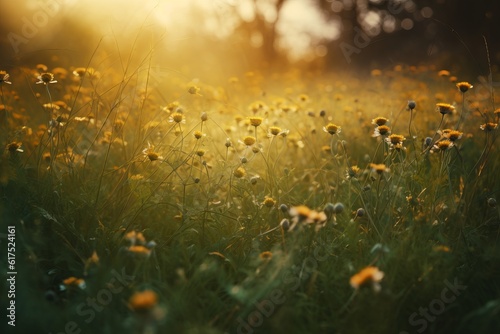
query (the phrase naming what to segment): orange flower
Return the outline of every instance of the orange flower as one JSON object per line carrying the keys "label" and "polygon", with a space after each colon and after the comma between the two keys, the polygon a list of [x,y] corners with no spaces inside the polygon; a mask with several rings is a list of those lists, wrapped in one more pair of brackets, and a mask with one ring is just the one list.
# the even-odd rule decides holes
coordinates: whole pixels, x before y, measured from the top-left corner
{"label": "orange flower", "polygon": [[368,266],[363,269],[359,272],[350,278],[350,284],[353,288],[358,289],[363,286],[372,285],[372,288],[376,291],[380,291],[380,286],[379,282],[381,281],[384,276],[384,273],[380,271],[377,267],[373,266]]}
{"label": "orange flower", "polygon": [[138,312],[148,312],[156,306],[158,302],[158,295],[154,291],[150,290],[146,290],[139,292],[135,292],[129,299],[129,305],[132,310]]}

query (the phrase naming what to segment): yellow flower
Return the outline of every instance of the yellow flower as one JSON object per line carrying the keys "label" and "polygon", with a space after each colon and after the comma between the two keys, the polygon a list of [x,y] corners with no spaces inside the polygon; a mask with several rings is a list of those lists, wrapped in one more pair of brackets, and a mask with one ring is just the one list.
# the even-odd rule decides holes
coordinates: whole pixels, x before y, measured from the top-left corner
{"label": "yellow flower", "polygon": [[200,92],[200,88],[194,85],[188,88],[188,92],[193,95],[200,95],[199,92]]}
{"label": "yellow flower", "polygon": [[453,142],[460,139],[463,135],[463,132],[462,132],[455,130],[447,130],[449,131],[443,130],[442,132],[442,136],[447,139]]}
{"label": "yellow flower", "polygon": [[206,152],[204,149],[199,149],[196,151],[196,155],[200,156],[198,157],[203,157]]}
{"label": "yellow flower", "polygon": [[63,284],[67,287],[77,287],[81,289],[83,289],[86,287],[85,280],[81,278],[77,278],[72,276],[73,277],[69,277],[63,280]]}
{"label": "yellow flower", "polygon": [[150,161],[163,160],[163,157],[158,154],[154,149],[154,145],[148,143],[148,147],[146,148],[142,151],[143,155],[149,159]]}
{"label": "yellow flower", "polygon": [[154,291],[150,290],[146,290],[139,292],[135,292],[129,299],[129,305],[132,310],[140,313],[143,312],[147,312],[153,309],[157,305],[158,301],[158,295]]}
{"label": "yellow flower", "polygon": [[259,254],[259,258],[262,260],[267,260],[267,261],[271,260],[272,256],[272,252],[268,251],[264,251]]}
{"label": "yellow flower", "polygon": [[438,76],[444,77],[445,76],[450,76],[450,72],[447,70],[441,70],[438,72]]}
{"label": "yellow flower", "polygon": [[233,175],[237,178],[241,178],[245,176],[246,174],[246,172],[244,168],[242,167],[238,167],[235,171],[234,169]]}
{"label": "yellow flower", "polygon": [[445,139],[440,141],[439,141],[433,146],[432,151],[444,151],[451,148],[454,145],[453,142],[447,139]]}
{"label": "yellow flower", "polygon": [[9,152],[13,154],[17,152],[21,153],[24,152],[21,148],[22,143],[18,142],[12,142],[8,144],[6,148]]}
{"label": "yellow flower", "polygon": [[282,130],[280,127],[275,126],[271,126],[269,129],[268,134],[271,136],[275,136],[279,135]]}
{"label": "yellow flower", "polygon": [[252,136],[247,136],[243,138],[243,143],[247,146],[251,146],[256,143],[256,138]]}
{"label": "yellow flower", "polygon": [[402,135],[394,134],[392,134],[386,138],[386,142],[392,146],[400,144],[403,144],[401,143],[407,139]]}
{"label": "yellow flower", "polygon": [[263,203],[264,206],[269,207],[273,207],[276,203],[276,201],[271,197],[265,196]]}
{"label": "yellow flower", "polygon": [[46,72],[41,74],[37,77],[38,81],[37,80],[36,84],[42,84],[46,85],[54,83],[58,83],[56,82],[58,81],[54,80],[54,76],[52,73]]}
{"label": "yellow flower", "polygon": [[388,119],[384,117],[377,117],[373,119],[372,120],[372,124],[374,124],[378,126],[380,126],[385,125],[388,121]]}
{"label": "yellow flower", "polygon": [[385,164],[380,164],[370,163],[370,167],[372,171],[380,175],[384,173],[384,172],[388,172],[390,171],[388,167],[387,168]]}
{"label": "yellow flower", "polygon": [[383,136],[389,135],[391,133],[391,129],[387,126],[385,125],[381,125],[376,127],[372,136],[374,137]]}
{"label": "yellow flower", "polygon": [[451,113],[455,111],[455,107],[453,105],[445,103],[437,103],[436,106],[437,111],[444,115]]}
{"label": "yellow flower", "polygon": [[489,122],[488,123],[482,124],[480,127],[480,129],[486,132],[489,132],[498,128],[498,124],[497,123]]}
{"label": "yellow flower", "polygon": [[183,114],[178,112],[174,112],[174,113],[170,115],[169,120],[170,123],[174,123],[172,122],[179,123],[185,123],[184,115]]}
{"label": "yellow flower", "polygon": [[349,167],[347,170],[347,178],[349,179],[357,177],[358,174],[360,170],[361,169],[357,166],[356,165]]}
{"label": "yellow flower", "polygon": [[323,130],[331,135],[333,135],[337,134],[341,132],[341,127],[333,123],[330,123],[323,127]]}
{"label": "yellow flower", "polygon": [[128,251],[136,255],[147,257],[149,257],[151,250],[148,248],[142,245],[133,245],[128,248]]}
{"label": "yellow flower", "polygon": [[0,84],[4,83],[9,84],[11,84],[10,80],[9,82],[9,77],[10,77],[8,73],[5,71],[1,70],[0,73]]}
{"label": "yellow flower", "polygon": [[467,92],[470,89],[474,86],[467,82],[460,82],[456,84],[457,88],[463,93]]}
{"label": "yellow flower", "polygon": [[359,272],[350,278],[350,284],[354,289],[358,289],[363,286],[371,285],[375,291],[380,291],[380,286],[379,282],[383,279],[384,273],[374,266],[368,266],[363,269]]}
{"label": "yellow flower", "polygon": [[250,117],[249,120],[251,125],[255,127],[256,127],[260,126],[263,120],[263,118],[261,117]]}
{"label": "yellow flower", "polygon": [[196,132],[195,130],[193,134],[196,139],[199,139],[203,137],[205,135],[202,132],[197,130]]}

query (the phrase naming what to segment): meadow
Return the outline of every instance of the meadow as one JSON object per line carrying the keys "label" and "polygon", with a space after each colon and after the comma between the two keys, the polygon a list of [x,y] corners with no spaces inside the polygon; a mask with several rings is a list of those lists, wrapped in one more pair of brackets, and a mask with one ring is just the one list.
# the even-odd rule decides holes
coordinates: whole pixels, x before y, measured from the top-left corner
{"label": "meadow", "polygon": [[[120,66],[110,66],[105,60],[76,64],[49,62],[0,70],[0,133],[3,149],[0,168],[0,208],[2,233],[15,226],[15,328],[2,319],[2,326],[9,333],[473,333],[492,333],[500,330],[500,208],[497,203],[500,195],[498,125],[500,116],[499,93],[491,81],[498,73],[485,80],[433,65],[403,64],[353,73],[324,71],[318,68],[277,70],[245,69],[228,76],[206,81],[184,71],[172,72],[158,79],[146,57],[139,65],[122,60]],[[1,256],[2,268],[7,268],[7,256]],[[2,279],[2,291],[7,291],[9,282]],[[9,306],[2,297],[2,310]],[[2,242],[2,255],[8,245]]]}

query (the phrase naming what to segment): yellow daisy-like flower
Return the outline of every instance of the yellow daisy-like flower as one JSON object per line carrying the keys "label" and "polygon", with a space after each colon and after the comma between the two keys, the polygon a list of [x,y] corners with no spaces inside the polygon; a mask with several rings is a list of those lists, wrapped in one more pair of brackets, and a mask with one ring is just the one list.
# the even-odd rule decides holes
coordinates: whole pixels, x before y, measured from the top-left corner
{"label": "yellow daisy-like flower", "polygon": [[13,154],[18,152],[20,153],[25,152],[21,148],[22,143],[20,142],[12,142],[8,144],[6,148],[9,152]]}
{"label": "yellow daisy-like flower", "polygon": [[263,120],[263,118],[261,117],[249,117],[250,125],[251,125],[255,127],[256,127],[260,126]]}
{"label": "yellow daisy-like flower", "polygon": [[275,126],[271,126],[268,131],[269,135],[274,136],[275,136],[279,135],[282,130],[280,127]]}
{"label": "yellow daisy-like flower", "polygon": [[194,95],[199,95],[200,89],[200,88],[194,85],[188,88],[188,93]]}
{"label": "yellow daisy-like flower", "polygon": [[233,175],[237,178],[243,178],[246,174],[246,170],[242,167],[238,167],[235,171],[234,169]]}
{"label": "yellow daisy-like flower", "polygon": [[267,197],[264,198],[263,205],[267,207],[271,207],[275,206],[276,202],[272,197],[265,196]]}
{"label": "yellow daisy-like flower", "polygon": [[377,117],[373,119],[372,120],[372,124],[379,126],[382,126],[386,124],[389,120],[387,118],[383,117]]}
{"label": "yellow daisy-like flower", "polygon": [[469,89],[473,88],[473,85],[467,82],[460,82],[456,84],[457,88],[463,93],[467,92]]}
{"label": "yellow daisy-like flower", "polygon": [[375,291],[380,291],[380,286],[379,282],[383,279],[384,273],[374,266],[366,267],[350,278],[350,284],[354,289],[358,289],[364,286],[371,285]]}
{"label": "yellow daisy-like flower", "polygon": [[389,135],[391,133],[391,129],[387,126],[385,125],[381,125],[376,127],[372,136],[374,137],[385,136]]}
{"label": "yellow daisy-like flower", "polygon": [[169,122],[172,123],[177,123],[177,124],[181,123],[185,123],[185,119],[183,114],[178,112],[175,112],[169,116]]}
{"label": "yellow daisy-like flower", "polygon": [[11,84],[10,80],[9,82],[9,77],[10,77],[8,73],[7,72],[2,70],[1,72],[0,70],[0,84],[4,83],[9,84]]}
{"label": "yellow daisy-like flower", "polygon": [[331,135],[333,135],[337,134],[341,132],[341,127],[333,123],[330,123],[323,127],[323,130]]}
{"label": "yellow daisy-like flower", "polygon": [[42,84],[46,85],[50,84],[57,83],[57,80],[54,79],[54,75],[53,74],[49,72],[44,72],[46,73],[42,73],[37,77],[38,81],[37,80],[36,84]]}
{"label": "yellow daisy-like flower", "polygon": [[251,146],[255,144],[256,140],[256,138],[252,136],[247,136],[243,138],[243,143],[247,146]]}
{"label": "yellow daisy-like flower", "polygon": [[406,139],[403,135],[393,134],[392,134],[386,138],[385,141],[392,146],[400,144],[402,144]]}
{"label": "yellow daisy-like flower", "polygon": [[133,245],[128,248],[128,251],[133,254],[136,255],[145,257],[149,257],[151,253],[151,249],[150,249],[145,246],[141,245]]}
{"label": "yellow daisy-like flower", "polygon": [[438,72],[438,76],[442,77],[446,76],[450,76],[450,72],[447,70],[441,70]]}
{"label": "yellow daisy-like flower", "polygon": [[197,130],[196,132],[195,130],[193,134],[196,139],[200,139],[205,135],[202,132]]}
{"label": "yellow daisy-like flower", "polygon": [[453,142],[454,142],[457,140],[461,139],[462,135],[463,137],[463,132],[461,132],[457,130],[446,129],[442,131],[442,136],[447,139]]}
{"label": "yellow daisy-like flower", "polygon": [[142,151],[143,155],[147,157],[150,161],[162,160],[164,158],[161,156],[155,151],[154,147],[155,146],[150,143],[148,143],[148,147],[147,147]]}
{"label": "yellow daisy-like flower", "polygon": [[486,132],[489,132],[494,130],[498,128],[498,124],[497,123],[489,122],[481,125],[480,124],[480,129]]}
{"label": "yellow daisy-like flower", "polygon": [[203,157],[206,152],[204,149],[199,149],[196,151],[196,155],[200,156],[198,157]]}
{"label": "yellow daisy-like flower", "polygon": [[357,166],[356,165],[349,167],[347,170],[347,178],[349,179],[357,177],[360,171],[360,168]]}
{"label": "yellow daisy-like flower", "polygon": [[453,142],[447,139],[443,139],[445,140],[438,141],[433,147],[432,150],[433,152],[440,151],[444,151],[451,148],[454,145]]}
{"label": "yellow daisy-like flower", "polygon": [[385,172],[389,172],[391,170],[384,164],[380,164],[370,163],[370,166],[371,170],[377,174],[381,175],[382,174]]}
{"label": "yellow daisy-like flower", "polygon": [[447,114],[452,113],[455,111],[455,107],[453,105],[445,103],[437,103],[436,106],[437,111],[439,111],[442,115],[446,115]]}

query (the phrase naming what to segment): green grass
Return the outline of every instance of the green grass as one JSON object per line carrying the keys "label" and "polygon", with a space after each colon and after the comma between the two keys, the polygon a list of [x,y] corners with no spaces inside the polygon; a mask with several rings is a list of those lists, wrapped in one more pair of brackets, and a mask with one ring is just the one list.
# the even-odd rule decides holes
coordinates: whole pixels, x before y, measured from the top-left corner
{"label": "green grass", "polygon": [[[181,74],[169,76],[156,86],[148,82],[148,61],[141,61],[133,72],[131,63],[120,68],[99,66],[82,77],[73,76],[71,65],[53,64],[66,69],[54,71],[57,83],[35,85],[37,69],[20,67],[10,70],[11,86],[1,82],[3,111],[1,138],[5,148],[1,162],[1,233],[6,234],[7,226],[16,225],[16,332],[149,333],[396,333],[403,331],[437,333],[490,333],[499,329],[500,207],[493,202],[500,196],[498,129],[481,131],[480,124],[499,123],[498,102],[491,87],[475,87],[461,95],[453,82],[429,69],[384,70],[381,76],[332,74],[314,71],[274,73],[257,71],[239,74],[236,79],[189,80]],[[388,118],[392,133],[406,137],[401,149],[393,148],[380,137],[372,137],[376,126],[370,122],[379,116]],[[370,265],[384,272],[379,292],[369,280],[359,288],[351,287],[350,278]],[[324,224],[292,216],[289,209],[307,205],[321,222],[323,209],[340,202],[344,209],[330,215]],[[449,150],[430,152],[433,145],[445,141],[438,130],[455,128],[464,134]],[[131,301],[134,293],[152,289],[158,298],[142,310]],[[442,116],[436,109],[436,102],[456,104],[456,113]],[[83,278],[85,286],[80,287],[63,283],[69,277]],[[342,129],[333,136],[322,129],[332,122]],[[249,125],[248,116],[262,117],[263,123],[256,127]],[[267,136],[272,125],[290,133]],[[145,240],[129,241],[132,231],[143,233]],[[448,285],[456,282],[465,287],[453,295]],[[185,122],[168,122],[175,112],[181,113]],[[247,136],[256,137],[256,143],[247,147],[241,141]],[[416,110],[407,111],[407,100],[416,100]],[[290,231],[280,225],[285,218],[294,228]],[[433,138],[431,147],[423,146],[426,136]],[[426,320],[422,308],[434,310]],[[22,143],[19,153],[10,143]],[[244,176],[234,172],[242,166]],[[6,255],[0,260],[6,269]]]}

